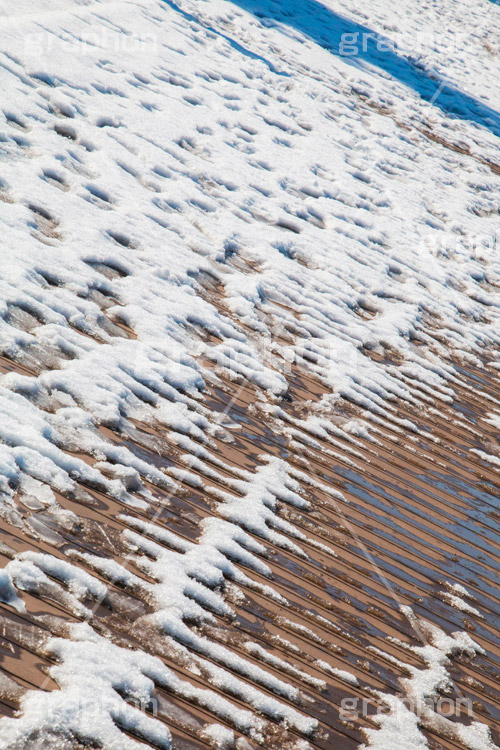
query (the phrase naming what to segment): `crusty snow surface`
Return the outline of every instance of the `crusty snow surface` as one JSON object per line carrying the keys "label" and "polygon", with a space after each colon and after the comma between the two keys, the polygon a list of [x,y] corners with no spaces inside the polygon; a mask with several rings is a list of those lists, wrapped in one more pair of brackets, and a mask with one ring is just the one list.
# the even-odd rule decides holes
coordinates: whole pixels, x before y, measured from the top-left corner
{"label": "crusty snow surface", "polygon": [[[221,367],[234,381],[252,383],[269,415],[279,413],[291,365],[310,369],[325,386],[321,415],[309,418],[319,436],[340,396],[383,417],[397,399],[412,403],[411,378],[428,388],[452,386],[450,351],[472,363],[500,345],[497,236],[500,205],[500,92],[498,86],[500,7],[488,0],[315,1],[311,0],[40,0],[0,1],[0,222],[0,353],[34,368],[38,374],[5,373],[0,380],[0,515],[11,524],[23,525],[13,502],[19,490],[61,515],[54,492],[75,493],[79,479],[134,507],[155,508],[154,487],[173,492],[176,479],[108,440],[102,426],[124,432],[132,420],[168,428],[193,467],[206,460],[203,445],[219,434],[230,440],[230,426],[203,404],[202,392]],[[33,731],[83,737],[117,750],[143,747],[113,722],[163,748],[171,746],[167,726],[121,700],[116,687],[146,702],[156,683],[189,697],[258,742],[264,715],[285,723],[307,738],[316,722],[291,704],[297,696],[289,684],[196,633],[183,620],[210,622],[211,613],[232,611],[224,596],[224,576],[247,581],[237,562],[266,575],[259,544],[248,532],[300,553],[300,534],[274,511],[277,503],[304,508],[295,470],[284,460],[267,456],[256,473],[242,472],[231,493],[221,493],[218,516],[205,519],[199,540],[190,543],[158,525],[128,519],[127,543],[144,578],[115,562],[89,556],[87,567],[32,552],[14,558],[0,573],[0,599],[23,612],[23,592],[64,583],[65,602],[82,622],[46,646],[58,663],[51,670],[61,692],[27,692],[20,717],[0,720],[0,748],[28,747]],[[201,663],[215,685],[226,686],[255,710],[250,712],[178,678],[155,656],[122,648],[95,632],[83,599],[105,596],[105,585],[88,571],[146,589],[157,621],[182,658]],[[447,653],[475,650],[469,638],[437,632],[423,657],[428,668],[414,671],[405,687],[427,698],[446,678]],[[366,748],[428,747],[413,713],[369,732]],[[268,692],[259,692],[209,660],[217,647],[221,660],[253,675]],[[472,750],[493,748],[485,726],[473,724],[461,739]],[[231,731],[217,724],[206,730],[215,747],[232,747]],[[215,281],[226,306],[222,310],[206,291]],[[99,712],[86,712],[86,696],[98,696]],[[77,456],[81,452],[98,458],[92,465]]]}

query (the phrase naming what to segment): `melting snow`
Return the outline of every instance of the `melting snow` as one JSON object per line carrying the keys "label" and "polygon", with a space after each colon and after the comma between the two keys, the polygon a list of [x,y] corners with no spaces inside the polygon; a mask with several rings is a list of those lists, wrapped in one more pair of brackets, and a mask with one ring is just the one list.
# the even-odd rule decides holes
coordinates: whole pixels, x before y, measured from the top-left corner
{"label": "melting snow", "polygon": [[[481,0],[461,4],[376,0],[361,12],[354,1],[246,0],[131,0],[124,5],[97,1],[19,2],[3,11],[0,74],[5,97],[0,136],[0,216],[3,248],[0,257],[0,353],[22,364],[24,370],[0,376],[0,516],[9,523],[33,533],[15,506],[19,491],[34,506],[62,513],[56,493],[75,499],[86,485],[140,511],[155,510],[158,490],[172,492],[180,479],[205,489],[192,470],[223,480],[224,489],[206,491],[218,502],[218,514],[204,520],[196,543],[124,512],[125,542],[142,578],[115,561],[84,553],[79,559],[102,576],[142,590],[155,611],[147,619],[186,656],[193,652],[214,686],[223,686],[253,708],[243,710],[214,692],[177,679],[156,657],[117,646],[83,622],[72,627],[70,637],[52,639],[46,649],[59,661],[49,669],[61,690],[25,694],[20,718],[2,719],[0,748],[57,730],[69,740],[78,735],[120,750],[139,747],[119,726],[163,747],[170,747],[170,730],[120,696],[148,703],[156,684],[193,699],[233,727],[263,741],[264,715],[311,735],[317,723],[291,704],[300,702],[300,691],[286,681],[286,673],[312,683],[315,678],[283,663],[283,680],[264,668],[280,665],[267,653],[262,667],[197,633],[184,620],[212,623],[216,614],[232,617],[226,579],[285,602],[278,591],[251,578],[252,573],[270,578],[270,567],[261,559],[266,540],[307,560],[305,542],[329,552],[280,515],[281,505],[303,512],[310,506],[299,490],[300,471],[282,459],[261,456],[257,471],[235,470],[230,481],[209,450],[216,435],[230,441],[231,428],[203,402],[207,384],[227,379],[256,388],[262,415],[282,419],[287,436],[297,438],[300,425],[313,445],[326,436],[348,438],[354,463],[357,438],[376,436],[376,422],[390,415],[395,431],[418,433],[412,422],[396,418],[394,399],[415,405],[403,375],[450,399],[454,379],[448,351],[477,363],[482,346],[498,352],[500,296],[491,282],[498,270],[493,219],[499,212],[498,138],[500,127],[495,54],[487,52],[499,27],[497,9]],[[71,561],[29,552],[14,557],[0,573],[0,600],[23,612],[22,591],[44,593],[81,618],[92,619],[88,603],[105,597],[106,585]],[[428,666],[401,683],[406,693],[424,701],[448,680],[447,655],[478,650],[467,635],[430,629],[430,644],[417,650]],[[162,470],[106,438],[106,427],[127,434],[136,422],[168,431],[187,468]],[[300,422],[281,409],[295,365],[315,374],[327,392],[316,412]],[[426,748],[416,715],[403,707],[398,726],[387,716],[369,736],[369,748]],[[372,413],[370,424],[351,420],[341,428],[329,419],[342,396]],[[472,750],[493,748],[485,726],[476,723],[452,730]],[[232,731],[214,723],[204,733],[220,747],[232,746]],[[447,594],[451,604],[476,614],[457,588]],[[355,685],[355,676],[318,661],[326,672]],[[309,479],[308,485],[342,499],[335,491]],[[284,620],[318,642],[312,629]],[[262,691],[234,675],[250,674]],[[399,698],[384,696],[392,708],[400,707]],[[88,713],[83,704],[95,698],[96,710]],[[439,330],[439,338],[429,334],[430,320]],[[475,32],[457,45],[464,28]]]}

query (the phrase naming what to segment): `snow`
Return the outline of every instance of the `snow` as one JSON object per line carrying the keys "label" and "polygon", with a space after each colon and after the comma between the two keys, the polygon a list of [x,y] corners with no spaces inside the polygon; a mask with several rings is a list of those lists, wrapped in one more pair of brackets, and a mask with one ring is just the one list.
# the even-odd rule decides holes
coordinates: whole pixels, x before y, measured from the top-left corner
{"label": "snow", "polygon": [[218,507],[221,516],[279,546],[294,552],[302,557],[306,556],[302,549],[288,538],[274,529],[284,532],[288,535],[302,540],[306,540],[306,535],[299,531],[294,526],[278,516],[276,512],[278,500],[299,508],[306,508],[309,504],[297,493],[298,487],[297,482],[289,476],[287,464],[280,459],[270,456],[261,456],[262,464],[253,476],[247,474],[247,481],[235,480],[230,485],[241,495],[236,497],[221,491],[216,494],[225,501]]}
{"label": "snow", "polygon": [[[315,688],[320,691],[326,689],[326,681],[315,678],[280,658],[268,653],[263,647],[256,643],[250,642],[246,642],[244,645],[245,650],[249,653],[261,658],[264,661],[273,666],[278,668],[283,672],[303,680],[307,684]],[[315,666],[320,666],[320,663],[316,661]]]}
{"label": "snow", "polygon": [[53,639],[46,645],[49,652],[59,657],[60,663],[51,668],[51,674],[61,686],[61,690],[52,692],[30,691],[22,699],[23,720],[7,719],[2,720],[2,741],[4,748],[15,742],[26,741],[34,730],[49,731],[60,731],[63,736],[88,737],[112,749],[137,750],[142,745],[123,734],[113,720],[119,720],[126,728],[140,731],[144,737],[166,749],[171,747],[169,731],[162,723],[150,718],[143,712],[124,701],[116,690],[120,690],[145,705],[152,694],[154,683],[146,672],[160,668],[161,662],[138,652],[130,652],[116,647],[95,633],[89,625],[81,624],[72,627],[73,639]]}
{"label": "snow", "polygon": [[323,660],[316,660],[314,664],[328,673],[333,675],[346,682],[354,686],[358,686],[359,683],[356,677],[351,673],[345,670],[341,670],[332,666],[328,663]]}
{"label": "snow", "polygon": [[477,654],[486,653],[467,633],[458,631],[449,635],[436,625],[417,619],[410,607],[401,607],[402,611],[425,642],[424,646],[408,647],[421,658],[427,667],[423,669],[407,664],[400,663],[411,676],[400,679],[402,697],[376,692],[379,698],[389,711],[375,715],[374,719],[378,729],[364,729],[368,742],[359,750],[396,750],[402,731],[407,750],[422,750],[429,747],[421,728],[444,732],[446,736],[459,740],[469,750],[494,750],[495,746],[487,726],[476,720],[468,726],[452,721],[437,710],[439,703],[432,705],[432,701],[439,699],[441,692],[453,684],[448,668],[450,664],[449,657],[455,654],[465,654],[472,658]]}
{"label": "snow", "polygon": [[12,576],[7,570],[3,569],[0,573],[0,601],[10,605],[21,612],[25,611],[25,606],[23,601],[17,594],[16,590],[13,584]]}
{"label": "snow", "polygon": [[[319,689],[323,683],[249,644],[262,667],[201,635],[183,622],[212,623],[215,614],[232,617],[228,581],[285,601],[273,585],[264,555],[267,542],[307,560],[306,543],[334,554],[281,516],[282,507],[305,513],[311,506],[299,491],[299,481],[344,502],[340,493],[309,477],[283,458],[259,455],[255,471],[230,467],[211,453],[214,435],[230,441],[231,427],[203,401],[208,383],[222,384],[218,376],[256,390],[262,415],[281,420],[286,438],[348,443],[352,462],[360,458],[358,438],[376,441],[377,421],[390,416],[395,432],[419,434],[412,422],[396,418],[395,399],[414,405],[409,378],[440,399],[452,399],[454,376],[448,353],[478,363],[482,347],[498,353],[500,296],[493,283],[499,270],[496,240],[500,176],[487,165],[499,163],[500,105],[495,60],[499,21],[498,8],[481,0],[459,4],[377,0],[360,10],[355,0],[203,0],[129,0],[125,3],[23,0],[0,3],[0,79],[6,100],[0,116],[0,352],[26,368],[0,376],[0,515],[4,521],[57,545],[35,518],[30,526],[15,507],[18,493],[29,507],[62,513],[55,493],[74,498],[84,485],[106,493],[131,510],[122,515],[133,568],[89,553],[70,558],[27,552],[12,559],[0,573],[0,601],[22,612],[22,592],[45,593],[78,617],[92,620],[88,603],[106,596],[106,585],[79,566],[84,564],[105,578],[144,593],[155,608],[150,620],[207,674],[213,686],[225,688],[252,707],[243,711],[216,694],[178,681],[153,658],[109,643],[88,624],[73,626],[71,637],[51,641],[57,693],[27,692],[19,719],[2,719],[0,748],[56,728],[66,738],[83,735],[110,748],[138,748],[112,721],[118,711],[124,726],[165,748],[171,745],[166,726],[125,703],[113,688],[119,684],[138,700],[150,699],[156,679],[210,707],[219,719],[258,739],[266,716],[310,735],[317,725],[299,709],[301,692],[286,680],[287,674]],[[158,523],[154,510],[179,479],[206,492],[218,510],[204,520],[197,542],[188,542]],[[430,644],[417,651],[428,665],[402,684],[407,693],[428,697],[447,679],[447,656],[459,649],[472,655],[478,650],[466,635],[430,630]],[[136,422],[167,432],[184,466],[163,470],[105,437],[105,427],[128,435]],[[281,408],[294,367],[306,368],[326,390],[314,412],[299,421]],[[402,711],[398,731],[389,716],[369,738],[370,747],[426,748],[415,713]],[[371,413],[368,418],[335,425],[330,417],[342,396]],[[484,725],[454,728],[470,749],[492,747]],[[232,730],[213,724],[205,733],[217,746],[232,745]],[[456,586],[443,596],[467,614],[479,614]],[[355,686],[355,676],[318,661],[322,670]],[[99,701],[97,717],[76,701],[78,695]],[[319,642],[312,630],[285,618],[283,623]],[[224,490],[205,486],[194,470],[223,484]],[[132,516],[132,509],[151,512],[151,523]],[[429,320],[439,329],[439,340],[430,334]],[[283,680],[265,668],[281,666]],[[250,675],[261,691],[236,675]],[[269,579],[269,585],[252,580],[252,573]],[[392,709],[400,705],[397,698],[385,696]],[[475,451],[495,465],[500,459]]]}
{"label": "snow", "polygon": [[416,715],[411,711],[396,697],[389,695],[384,695],[384,702],[391,713],[386,716],[377,716],[373,719],[378,726],[376,730],[370,730],[366,731],[369,741],[369,745],[362,745],[360,750],[397,750],[401,747],[402,738],[404,738],[404,750],[428,750],[429,746],[424,736],[419,729],[419,721]]}
{"label": "snow", "polygon": [[466,613],[482,618],[481,613],[467,601],[464,599],[474,599],[474,598],[463,585],[457,583],[451,584],[446,581],[445,584],[448,590],[442,594],[444,600],[457,609]]}
{"label": "snow", "polygon": [[211,746],[215,747],[221,750],[232,750],[234,747],[234,732],[231,731],[220,725],[212,724],[204,729],[203,733],[203,737],[209,740]]}

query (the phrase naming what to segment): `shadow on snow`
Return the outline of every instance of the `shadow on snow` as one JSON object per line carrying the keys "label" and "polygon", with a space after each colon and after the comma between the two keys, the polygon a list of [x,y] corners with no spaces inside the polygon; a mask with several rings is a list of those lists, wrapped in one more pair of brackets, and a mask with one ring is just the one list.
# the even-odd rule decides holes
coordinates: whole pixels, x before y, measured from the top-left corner
{"label": "shadow on snow", "polygon": [[[412,89],[423,99],[447,114],[482,125],[496,135],[500,135],[500,116],[498,112],[474,97],[460,90],[450,82],[398,53],[396,44],[390,38],[377,34],[367,27],[331,10],[316,0],[231,0],[232,3],[268,22],[279,22],[299,32],[348,63],[363,68],[374,67]],[[263,61],[273,72],[280,73],[269,60],[252,52],[230,37],[211,27],[205,26],[213,33],[225,39],[235,49],[246,56]],[[186,12],[172,0],[162,0],[191,21],[200,22],[195,16]]]}

